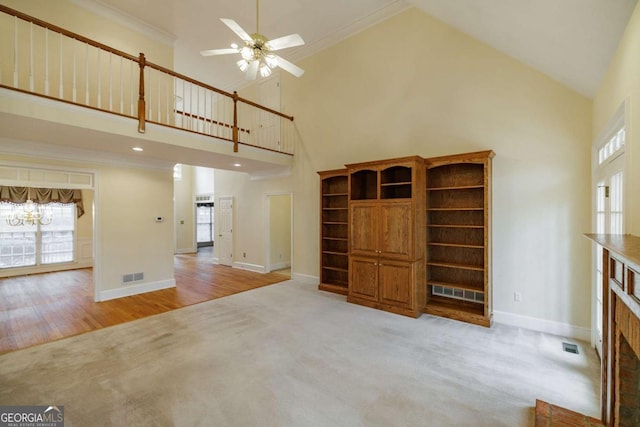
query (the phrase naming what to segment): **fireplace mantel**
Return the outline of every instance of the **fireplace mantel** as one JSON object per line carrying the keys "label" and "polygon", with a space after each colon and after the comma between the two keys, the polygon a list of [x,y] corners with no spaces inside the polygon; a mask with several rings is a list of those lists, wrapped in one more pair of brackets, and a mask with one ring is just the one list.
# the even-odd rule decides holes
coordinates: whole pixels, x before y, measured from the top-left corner
{"label": "fireplace mantel", "polygon": [[601,400],[602,404],[602,421],[609,426],[640,426],[640,272],[640,237],[631,235],[586,234],[587,237],[603,247],[603,324]]}

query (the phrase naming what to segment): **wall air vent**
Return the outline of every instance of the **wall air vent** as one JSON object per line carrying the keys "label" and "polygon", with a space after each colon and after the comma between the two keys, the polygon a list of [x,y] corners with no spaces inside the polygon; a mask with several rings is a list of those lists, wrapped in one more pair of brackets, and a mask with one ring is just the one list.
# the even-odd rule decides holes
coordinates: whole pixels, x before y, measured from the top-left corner
{"label": "wall air vent", "polygon": [[122,276],[122,282],[123,284],[127,284],[132,282],[136,282],[144,280],[144,273],[142,272],[138,272],[140,273],[136,273],[126,274]]}

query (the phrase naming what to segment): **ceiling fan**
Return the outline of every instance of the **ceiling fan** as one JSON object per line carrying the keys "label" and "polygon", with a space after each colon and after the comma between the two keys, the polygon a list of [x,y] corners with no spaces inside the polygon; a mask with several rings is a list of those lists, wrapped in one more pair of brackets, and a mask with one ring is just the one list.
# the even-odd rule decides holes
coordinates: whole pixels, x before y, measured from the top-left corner
{"label": "ceiling fan", "polygon": [[263,77],[269,76],[274,68],[279,67],[297,77],[303,76],[304,70],[272,52],[287,48],[303,45],[304,41],[301,36],[297,34],[293,34],[270,40],[263,35],[259,33],[259,0],[256,0],[256,32],[250,35],[238,24],[233,19],[221,18],[222,22],[241,38],[244,44],[243,46],[233,43],[230,48],[206,50],[200,51],[201,56],[209,56],[239,53],[242,58],[236,63],[242,72],[246,72],[246,80],[254,80],[257,76],[258,70]]}

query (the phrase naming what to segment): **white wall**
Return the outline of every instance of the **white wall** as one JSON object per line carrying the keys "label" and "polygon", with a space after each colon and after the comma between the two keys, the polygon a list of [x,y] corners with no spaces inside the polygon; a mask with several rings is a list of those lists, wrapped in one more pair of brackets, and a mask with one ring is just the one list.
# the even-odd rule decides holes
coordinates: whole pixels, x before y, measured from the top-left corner
{"label": "white wall", "polygon": [[[475,40],[420,11],[411,9],[300,62],[306,73],[300,80],[282,73],[282,110],[295,116],[300,139],[291,178],[269,184],[260,182],[255,188],[245,179],[229,184],[216,180],[217,190],[235,188],[239,212],[245,202],[249,205],[238,231],[246,227],[252,231],[236,236],[237,247],[262,253],[262,234],[254,227],[262,210],[254,208],[261,198],[256,196],[268,185],[281,191],[294,191],[294,274],[318,277],[318,178],[315,171],[339,168],[349,163],[412,155],[428,157],[489,149],[495,150],[493,194],[494,307],[500,319],[589,338],[590,302],[589,244],[581,234],[590,230],[590,179],[591,101],[535,70]],[[522,302],[514,302],[515,291],[522,293]]]}
{"label": "white wall", "polygon": [[626,102],[626,147],[625,151],[626,163],[626,173],[625,180],[627,185],[625,213],[626,217],[626,232],[635,235],[640,235],[640,192],[638,192],[636,183],[640,182],[640,117],[640,64],[640,5],[637,5],[615,54],[594,100],[593,109],[593,135],[597,136],[604,131],[607,123],[614,115],[619,106]]}
{"label": "white wall", "polygon": [[291,265],[291,194],[281,194],[279,195],[268,195],[269,205],[269,240],[270,270],[275,270],[285,268]]}
{"label": "white wall", "polygon": [[[99,292],[98,298],[104,300],[146,291],[175,286],[173,270],[173,182],[171,170],[140,169],[100,164],[83,163],[6,154],[1,157],[7,161],[27,165],[52,167],[61,170],[95,170],[95,192],[85,202],[85,216],[92,216],[92,206],[95,214],[93,236],[95,243],[94,275]],[[126,285],[122,284],[122,274],[144,272],[144,280]],[[91,221],[78,225],[78,237],[89,238]],[[157,215],[165,218],[164,222],[155,222]],[[4,141],[0,137],[0,148]]]}
{"label": "white wall", "polygon": [[197,195],[210,195],[214,193],[214,170],[210,168],[196,167],[194,173],[195,186],[194,193]]}
{"label": "white wall", "polygon": [[141,52],[145,53],[147,60],[156,64],[171,68],[173,64],[173,47],[162,42],[154,40],[147,36],[128,27],[96,15],[87,9],[78,6],[67,0],[31,0],[27,1],[21,0],[0,0],[1,4],[45,21],[112,47],[132,55],[136,56]]}
{"label": "white wall", "polygon": [[175,253],[192,253],[196,252],[195,206],[194,202],[195,198],[194,189],[194,173],[196,168],[188,165],[182,165],[182,178],[174,181],[175,237]]}
{"label": "white wall", "polygon": [[[117,297],[128,293],[127,288],[136,289],[122,284],[122,274],[144,272],[144,281],[134,283],[133,286],[147,286],[146,290],[175,286],[173,271],[173,181],[171,170],[154,170],[108,167],[99,167],[98,185],[96,201],[98,257],[101,263],[98,278],[105,298]],[[165,220],[161,222],[154,221],[159,215]]]}

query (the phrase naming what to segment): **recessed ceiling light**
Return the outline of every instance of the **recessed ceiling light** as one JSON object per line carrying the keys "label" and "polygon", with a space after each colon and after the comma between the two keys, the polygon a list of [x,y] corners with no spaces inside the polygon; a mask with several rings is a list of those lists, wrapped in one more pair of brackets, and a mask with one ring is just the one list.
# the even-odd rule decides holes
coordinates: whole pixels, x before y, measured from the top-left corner
{"label": "recessed ceiling light", "polygon": [[243,165],[239,163],[234,163],[233,166],[236,167],[240,167]]}
{"label": "recessed ceiling light", "polygon": [[145,150],[141,147],[133,147],[132,150],[137,152],[141,152]]}

